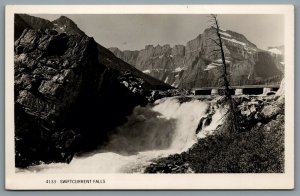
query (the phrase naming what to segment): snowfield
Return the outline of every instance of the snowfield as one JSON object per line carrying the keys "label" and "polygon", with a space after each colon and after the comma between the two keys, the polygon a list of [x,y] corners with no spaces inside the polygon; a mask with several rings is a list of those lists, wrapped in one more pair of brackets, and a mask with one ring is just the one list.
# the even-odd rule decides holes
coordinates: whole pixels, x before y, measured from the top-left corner
{"label": "snowfield", "polygon": [[271,48],[273,49],[269,49],[268,51],[274,54],[282,55],[280,54],[282,54],[280,50],[276,48]]}
{"label": "snowfield", "polygon": [[237,44],[241,44],[240,45],[246,46],[246,43],[238,41],[235,39],[230,39],[222,36],[221,38],[228,41],[233,42]]}

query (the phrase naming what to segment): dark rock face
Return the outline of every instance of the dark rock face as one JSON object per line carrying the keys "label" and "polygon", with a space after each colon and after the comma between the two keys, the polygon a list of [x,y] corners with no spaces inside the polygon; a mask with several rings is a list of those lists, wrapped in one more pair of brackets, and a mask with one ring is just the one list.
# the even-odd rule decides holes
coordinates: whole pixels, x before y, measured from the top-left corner
{"label": "dark rock face", "polygon": [[[43,162],[70,162],[75,152],[93,150],[107,139],[108,132],[126,121],[126,116],[130,114],[136,105],[145,105],[148,101],[146,95],[150,95],[152,89],[169,89],[169,86],[145,74],[114,56],[111,52],[95,42],[93,38],[88,37],[77,29],[73,29],[69,26],[65,28],[70,34],[59,27],[61,23],[75,25],[63,17],[55,21],[55,28],[45,28],[35,29],[28,23],[36,19],[29,20],[18,29],[26,28],[15,42],[15,55],[14,59],[15,81],[15,133],[16,167],[22,167]],[[16,14],[16,26],[22,21]]]}
{"label": "dark rock face", "polygon": [[[81,101],[87,101],[88,96],[87,92],[88,88],[95,89],[99,84],[96,73],[99,74],[104,71],[104,67],[99,65],[93,56],[97,56],[95,43],[91,38],[79,36],[68,36],[61,34],[54,35],[41,30],[32,30],[26,29],[20,37],[15,43],[16,52],[15,59],[15,88],[16,142],[16,166],[25,166],[35,161],[40,161],[63,160],[68,157],[60,154],[64,153],[66,144],[59,145],[55,145],[56,138],[68,133],[73,140],[65,140],[65,142],[73,143],[77,137],[76,132],[80,133],[80,130],[73,131],[71,124],[69,126],[67,121],[72,121],[79,113],[76,114],[74,106],[79,106]],[[94,92],[90,96],[92,100]],[[21,51],[17,48],[23,48]],[[71,116],[69,113],[73,111]],[[46,155],[51,153],[51,156]]]}
{"label": "dark rock face", "polygon": [[14,23],[15,23],[14,26],[15,31],[14,32],[14,36],[15,40],[19,38],[23,32],[23,30],[27,28],[36,29],[50,29],[54,27],[54,26],[49,20],[41,19],[43,18],[33,17],[26,14],[15,14]]}
{"label": "dark rock face", "polygon": [[[168,45],[160,46],[156,46],[148,45],[140,51],[121,51],[117,48],[109,48],[119,58],[133,65],[140,70],[173,86],[183,88],[209,87],[222,85],[222,81],[219,79],[222,72],[220,52],[213,52],[220,48],[211,40],[216,40],[216,33],[214,28],[207,28],[204,32],[194,39],[186,43],[186,45],[175,45],[173,48]],[[259,49],[243,35],[229,30],[222,30],[221,35],[229,71],[231,76],[230,81],[232,85],[263,84],[268,83],[276,84],[280,82],[283,75],[283,68],[282,63],[283,59],[283,55],[274,55],[273,53]]]}

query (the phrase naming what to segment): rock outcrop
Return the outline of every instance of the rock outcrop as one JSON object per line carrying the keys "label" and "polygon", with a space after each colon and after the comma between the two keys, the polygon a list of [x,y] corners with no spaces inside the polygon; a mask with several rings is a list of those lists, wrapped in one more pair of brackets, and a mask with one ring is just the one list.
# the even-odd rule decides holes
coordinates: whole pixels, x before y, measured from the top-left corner
{"label": "rock outcrop", "polygon": [[[31,26],[30,21],[41,20],[27,15],[15,15],[15,25],[24,24],[19,29],[25,28],[22,33],[15,42],[14,70],[15,84],[14,90],[15,94],[15,163],[17,167],[24,167],[42,162],[70,162],[73,156],[77,152],[93,150],[99,145],[106,141],[109,131],[126,121],[126,117],[136,105],[144,105],[148,102],[147,98],[151,95],[152,90],[170,89],[170,86],[145,74],[114,56],[110,51],[98,44],[94,40],[78,30],[69,27],[59,28],[63,24],[75,25],[65,17],[60,18],[63,22],[56,21],[51,25],[41,28]],[[24,16],[29,20],[22,22]]]}
{"label": "rock outcrop", "polygon": [[151,93],[150,97],[147,99],[152,102],[153,102],[158,99],[161,99],[166,97],[183,96],[189,96],[194,94],[190,91],[185,89],[170,89],[168,90],[153,90]]}
{"label": "rock outcrop", "polygon": [[[220,86],[222,81],[219,79],[222,72],[220,52],[215,51],[219,49],[213,40],[217,40],[216,35],[216,30],[213,28],[208,28],[201,34],[191,41],[187,42],[185,46],[176,44],[173,48],[168,45],[160,46],[156,46],[148,45],[140,51],[121,51],[117,48],[109,48],[119,58],[135,66],[140,70],[173,86],[181,88],[187,88]],[[224,46],[225,54],[230,74],[231,85],[262,84],[276,84],[280,82],[283,75],[283,56],[279,54],[275,54],[270,51],[265,51],[258,48],[243,35],[229,30],[222,30],[221,33]]]}

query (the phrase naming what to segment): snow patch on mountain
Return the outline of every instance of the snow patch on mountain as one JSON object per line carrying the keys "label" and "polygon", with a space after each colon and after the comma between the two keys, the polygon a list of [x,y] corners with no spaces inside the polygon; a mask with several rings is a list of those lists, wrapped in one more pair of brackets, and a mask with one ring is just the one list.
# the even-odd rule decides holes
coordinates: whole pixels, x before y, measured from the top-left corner
{"label": "snow patch on mountain", "polygon": [[152,72],[151,71],[151,70],[148,69],[143,71],[142,72],[147,74]]}
{"label": "snow patch on mountain", "polygon": [[270,52],[274,54],[281,55],[282,55],[281,51],[278,49],[276,48],[272,48],[268,50]]}
{"label": "snow patch on mountain", "polygon": [[[207,66],[204,70],[206,71],[216,68],[220,66],[222,66],[222,59],[218,59],[213,62],[207,65]],[[225,61],[227,65],[228,64],[232,62],[231,61],[226,59]]]}
{"label": "snow patch on mountain", "polygon": [[167,83],[169,79],[169,77],[167,76],[164,82]]}
{"label": "snow patch on mountain", "polygon": [[233,37],[229,34],[224,32],[219,32],[220,34],[228,37]]}
{"label": "snow patch on mountain", "polygon": [[239,40],[234,39],[230,39],[222,36],[221,38],[228,41],[238,44],[245,46],[246,46],[246,43],[238,41]]}
{"label": "snow patch on mountain", "polygon": [[[221,64],[222,64],[223,60],[222,62],[222,59],[218,59],[214,61],[214,63]],[[225,56],[225,63],[230,63],[232,61],[227,60]]]}
{"label": "snow patch on mountain", "polygon": [[179,72],[183,70],[185,69],[181,67],[177,67],[173,72]]}
{"label": "snow patch on mountain", "polygon": [[206,66],[208,67],[204,70],[208,70],[218,67],[216,65],[210,64]]}
{"label": "snow patch on mountain", "polygon": [[171,86],[176,87],[174,88],[178,88],[178,84],[174,81]]}

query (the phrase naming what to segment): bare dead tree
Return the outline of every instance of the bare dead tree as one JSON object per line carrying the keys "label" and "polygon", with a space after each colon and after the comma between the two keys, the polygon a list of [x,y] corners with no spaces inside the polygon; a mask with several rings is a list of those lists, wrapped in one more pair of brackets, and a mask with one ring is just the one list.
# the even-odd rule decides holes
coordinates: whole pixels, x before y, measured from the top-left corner
{"label": "bare dead tree", "polygon": [[226,114],[227,115],[228,115],[231,126],[230,126],[233,132],[237,132],[238,128],[238,126],[236,114],[236,105],[234,100],[231,95],[230,89],[230,85],[228,77],[228,72],[227,67],[225,54],[221,36],[220,31],[220,26],[217,17],[217,15],[213,14],[211,14],[211,16],[210,21],[212,26],[216,31],[217,38],[215,39],[210,38],[210,40],[219,48],[215,50],[210,51],[214,53],[219,53],[221,56],[223,71],[222,75],[221,76],[223,80],[224,92],[225,97],[224,102],[229,104],[228,105],[229,109]]}

